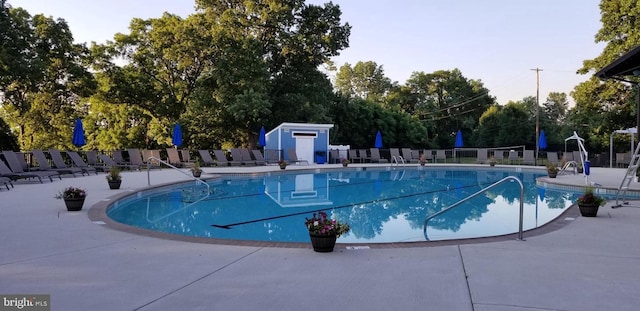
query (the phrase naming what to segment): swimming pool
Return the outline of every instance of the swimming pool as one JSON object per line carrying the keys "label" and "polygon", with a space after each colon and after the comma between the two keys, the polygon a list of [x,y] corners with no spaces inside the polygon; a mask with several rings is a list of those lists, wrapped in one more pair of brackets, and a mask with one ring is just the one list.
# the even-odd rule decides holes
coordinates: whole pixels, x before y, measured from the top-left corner
{"label": "swimming pool", "polygon": [[576,200],[577,193],[536,187],[535,178],[546,174],[543,170],[521,169],[506,170],[484,167],[414,167],[410,168],[386,167],[382,168],[349,168],[342,170],[287,171],[247,177],[225,177],[209,181],[210,194],[205,186],[190,182],[144,191],[114,202],[107,210],[107,216],[117,222],[149,230],[191,237],[276,242],[309,242],[309,237],[303,221],[317,210],[325,210],[333,217],[349,224],[352,231],[338,239],[338,243],[385,243],[445,240],[503,235],[518,231],[520,189],[517,183],[507,182],[451,210],[428,221],[425,229],[425,219],[443,209],[507,176],[514,176],[522,180],[525,187],[524,214],[524,230],[541,226],[557,217]]}

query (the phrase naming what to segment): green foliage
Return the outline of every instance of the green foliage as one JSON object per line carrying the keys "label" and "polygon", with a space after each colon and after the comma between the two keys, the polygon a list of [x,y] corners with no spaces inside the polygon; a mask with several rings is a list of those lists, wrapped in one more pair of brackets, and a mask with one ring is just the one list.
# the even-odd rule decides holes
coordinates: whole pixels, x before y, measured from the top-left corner
{"label": "green foliage", "polygon": [[337,74],[335,83],[337,91],[344,95],[349,97],[353,96],[369,100],[373,102],[382,102],[387,93],[391,88],[392,84],[390,79],[385,77],[383,67],[378,65],[372,61],[366,62],[357,62],[353,68],[347,63],[341,66]]}
{"label": "green foliage", "polygon": [[33,16],[21,8],[11,8],[2,0],[0,19],[0,36],[2,40],[0,47],[0,91],[3,95],[3,109],[10,126],[16,129],[21,150],[26,150],[34,148],[61,147],[70,146],[70,134],[65,136],[69,127],[73,127],[73,119],[84,112],[81,102],[81,97],[90,95],[95,90],[95,82],[85,65],[88,59],[88,51],[85,46],[73,43],[73,38],[66,22],[62,19],[55,19],[38,14]]}
{"label": "green foliage", "polygon": [[342,97],[337,101],[333,103],[329,114],[334,116],[334,128],[331,132],[331,143],[336,144],[349,144],[353,148],[372,148],[377,130],[382,132],[385,147],[426,147],[428,144],[425,138],[426,129],[418,119],[398,109],[386,109],[378,104],[358,98],[346,98]]}

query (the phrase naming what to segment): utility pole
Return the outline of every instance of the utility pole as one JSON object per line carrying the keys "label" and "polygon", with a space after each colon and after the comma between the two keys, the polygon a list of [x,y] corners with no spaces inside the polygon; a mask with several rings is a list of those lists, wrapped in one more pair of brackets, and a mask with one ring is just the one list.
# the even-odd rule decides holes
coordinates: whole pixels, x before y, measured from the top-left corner
{"label": "utility pole", "polygon": [[539,72],[544,70],[536,67],[535,69],[531,69],[532,71],[536,71],[536,106],[535,115],[536,119],[535,140],[536,152],[535,156],[536,166],[539,152],[539,136],[540,132],[539,123]]}

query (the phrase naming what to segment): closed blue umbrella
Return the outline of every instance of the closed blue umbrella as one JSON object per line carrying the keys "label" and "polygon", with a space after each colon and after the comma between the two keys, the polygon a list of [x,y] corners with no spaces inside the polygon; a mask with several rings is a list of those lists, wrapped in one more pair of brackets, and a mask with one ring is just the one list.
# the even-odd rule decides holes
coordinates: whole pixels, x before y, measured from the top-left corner
{"label": "closed blue umbrella", "polygon": [[264,125],[260,130],[259,137],[258,146],[262,147],[266,146],[266,135]]}
{"label": "closed blue umbrella", "polygon": [[539,149],[543,150],[547,148],[547,144],[546,137],[544,130],[541,130],[539,138],[539,141],[538,145]]}
{"label": "closed blue umbrella", "polygon": [[383,146],[381,133],[378,129],[376,136],[374,146],[376,148],[382,148],[382,146]]}
{"label": "closed blue umbrella", "polygon": [[179,124],[180,123],[176,123],[173,130],[172,143],[176,147],[181,145],[182,143],[182,137],[181,128]]}
{"label": "closed blue umbrella", "polygon": [[80,147],[86,144],[82,122],[80,118],[79,117],[76,121],[73,133],[72,142],[74,146]]}
{"label": "closed blue umbrella", "polygon": [[461,130],[458,130],[456,135],[455,146],[456,148],[460,148],[463,147],[463,139]]}

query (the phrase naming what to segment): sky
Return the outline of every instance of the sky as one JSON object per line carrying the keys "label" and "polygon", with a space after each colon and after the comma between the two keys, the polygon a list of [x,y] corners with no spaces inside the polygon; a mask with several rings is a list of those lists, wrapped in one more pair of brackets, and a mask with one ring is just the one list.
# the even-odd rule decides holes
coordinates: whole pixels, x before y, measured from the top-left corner
{"label": "sky", "polygon": [[[480,80],[501,105],[530,96],[536,96],[536,72],[538,67],[540,103],[545,101],[549,92],[564,92],[569,96],[576,85],[589,79],[591,74],[583,75],[575,74],[585,60],[599,56],[604,48],[604,43],[595,44],[594,36],[601,27],[600,19],[599,0],[484,0],[333,0],[342,9],[342,21],[352,25],[349,47],[332,59],[338,67],[346,63],[354,65],[359,61],[372,61],[383,67],[386,77],[403,85],[413,72],[431,72],[458,68],[466,79]],[[112,39],[115,32],[127,33],[131,18],[152,18],[161,16],[164,11],[185,17],[194,12],[194,0],[118,0],[102,1],[80,0],[7,0],[11,6],[25,8],[31,15],[42,14],[66,20],[77,42],[104,42]],[[327,0],[306,0],[311,4],[324,4]]]}

